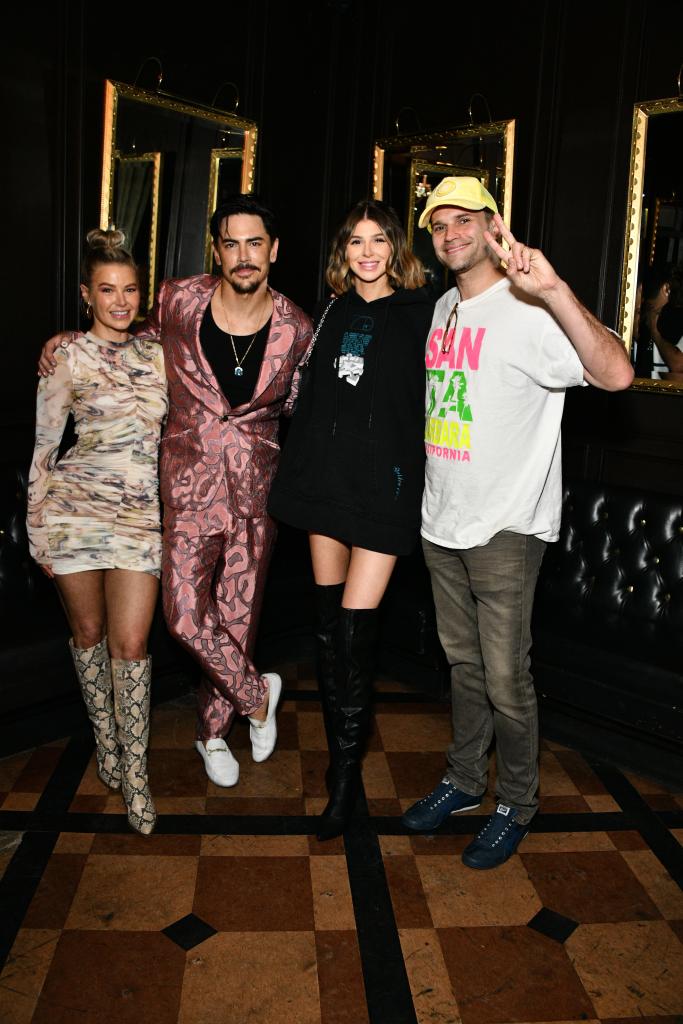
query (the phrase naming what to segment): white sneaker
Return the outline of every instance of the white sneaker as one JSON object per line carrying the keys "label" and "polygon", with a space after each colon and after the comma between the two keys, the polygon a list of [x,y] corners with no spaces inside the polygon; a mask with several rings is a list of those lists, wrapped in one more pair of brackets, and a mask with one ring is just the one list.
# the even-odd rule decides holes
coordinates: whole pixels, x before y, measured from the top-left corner
{"label": "white sneaker", "polygon": [[195,742],[195,746],[204,761],[208,778],[217,785],[223,787],[231,787],[237,784],[239,777],[239,764],[230,751],[226,743],[222,738],[208,740],[205,745],[200,739]]}
{"label": "white sneaker", "polygon": [[252,746],[252,757],[255,762],[265,761],[273,752],[277,738],[277,726],[275,718],[277,707],[282,688],[282,681],[280,675],[272,673],[263,673],[263,678],[267,680],[269,685],[268,693],[269,697],[268,711],[266,720],[261,722],[249,716],[250,728],[250,738]]}

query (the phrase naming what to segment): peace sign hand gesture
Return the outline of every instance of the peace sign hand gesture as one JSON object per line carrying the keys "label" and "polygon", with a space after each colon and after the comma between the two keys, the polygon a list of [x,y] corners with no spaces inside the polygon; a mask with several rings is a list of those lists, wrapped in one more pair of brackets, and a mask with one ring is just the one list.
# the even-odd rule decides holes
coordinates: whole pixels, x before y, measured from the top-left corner
{"label": "peace sign hand gesture", "polygon": [[[517,241],[499,214],[495,214],[492,220],[496,232],[486,230],[483,235],[488,245],[506,267],[506,273],[513,284],[528,293],[540,297],[544,294],[555,290],[561,281],[551,265],[540,250],[531,248]],[[496,235],[500,236],[510,245],[510,251],[506,251],[496,240]]]}

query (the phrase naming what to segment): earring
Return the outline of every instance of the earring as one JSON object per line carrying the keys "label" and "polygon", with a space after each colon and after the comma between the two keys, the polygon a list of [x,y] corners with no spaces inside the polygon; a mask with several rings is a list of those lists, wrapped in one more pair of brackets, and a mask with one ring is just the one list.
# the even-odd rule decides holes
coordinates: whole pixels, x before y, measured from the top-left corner
{"label": "earring", "polygon": [[86,315],[88,318],[92,318],[92,308],[90,303],[88,302],[86,305]]}

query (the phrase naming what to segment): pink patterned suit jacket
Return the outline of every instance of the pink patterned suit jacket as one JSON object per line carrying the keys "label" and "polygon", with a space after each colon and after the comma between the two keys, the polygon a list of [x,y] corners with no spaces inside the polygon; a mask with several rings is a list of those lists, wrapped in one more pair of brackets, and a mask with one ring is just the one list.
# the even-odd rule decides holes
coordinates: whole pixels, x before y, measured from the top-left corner
{"label": "pink patterned suit jacket", "polygon": [[240,519],[266,516],[266,502],[279,457],[278,416],[292,411],[298,389],[299,366],[310,344],[312,333],[310,318],[285,296],[271,289],[274,310],[256,389],[250,403],[231,408],[223,394],[204,355],[199,335],[202,318],[221,279],[209,274],[162,282],[153,311],[138,336],[162,341],[170,399],[169,415],[161,444],[160,487],[162,502],[173,509],[193,511],[206,508],[212,501],[222,482],[226,482],[231,512]]}

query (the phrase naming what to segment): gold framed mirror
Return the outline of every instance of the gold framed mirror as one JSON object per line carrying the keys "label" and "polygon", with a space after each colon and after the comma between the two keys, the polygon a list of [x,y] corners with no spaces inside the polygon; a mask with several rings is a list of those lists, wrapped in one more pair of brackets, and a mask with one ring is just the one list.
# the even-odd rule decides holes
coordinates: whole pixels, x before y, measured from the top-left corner
{"label": "gold framed mirror", "polygon": [[161,152],[123,155],[116,151],[114,185],[112,191],[113,204],[111,221],[124,232],[133,255],[140,269],[141,309],[148,310],[153,306],[158,246],[159,196],[161,172]]}
{"label": "gold framed mirror", "polygon": [[105,97],[100,218],[100,227],[116,226],[127,232],[128,242],[139,264],[145,268],[144,308],[150,307],[160,278],[189,276],[211,268],[209,222],[217,201],[226,193],[253,191],[258,129],[256,123],[223,110],[185,101],[161,92],[151,92],[107,79],[105,86]]}
{"label": "gold framed mirror", "polygon": [[677,338],[679,318],[683,318],[683,300],[679,289],[665,282],[683,278],[683,172],[676,154],[680,149],[680,137],[683,126],[683,96],[637,103],[634,107],[618,327],[636,369],[633,389],[683,394],[683,374],[672,373],[652,338],[650,325],[661,326],[662,336],[683,353],[683,328]]}
{"label": "gold framed mirror", "polygon": [[214,265],[212,240],[209,228],[212,213],[217,208],[219,196],[246,190],[240,187],[243,163],[243,151],[238,148],[218,148],[211,151],[211,160],[207,214],[206,246],[205,251],[204,269],[207,273],[212,271]]}
{"label": "gold framed mirror", "polygon": [[380,139],[375,142],[373,165],[373,196],[391,204],[404,219],[409,245],[424,264],[433,285],[440,291],[447,287],[447,274],[435,258],[429,234],[415,228],[430,192],[444,177],[462,175],[477,176],[494,197],[505,222],[509,223],[512,206],[515,124],[514,119],[474,124],[426,133],[399,135]]}

